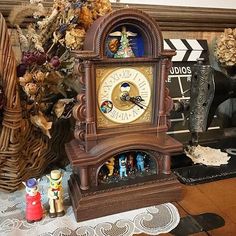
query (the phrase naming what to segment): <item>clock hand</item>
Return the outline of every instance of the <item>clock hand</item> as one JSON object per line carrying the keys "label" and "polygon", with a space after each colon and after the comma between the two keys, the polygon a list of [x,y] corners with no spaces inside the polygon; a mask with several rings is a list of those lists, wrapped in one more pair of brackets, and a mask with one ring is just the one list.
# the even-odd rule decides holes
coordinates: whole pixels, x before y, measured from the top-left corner
{"label": "clock hand", "polygon": [[130,94],[127,92],[123,92],[120,97],[121,100],[124,101],[129,101],[134,102],[132,101],[139,103],[142,101],[144,101],[141,96],[136,96],[132,97],[128,95]]}
{"label": "clock hand", "polygon": [[142,96],[137,96],[135,97],[130,97],[129,101],[130,101],[141,108],[142,109],[146,109],[144,108],[148,107],[140,102],[145,100],[140,97]]}
{"label": "clock hand", "polygon": [[136,96],[134,97],[130,97],[130,100],[132,100],[138,103],[142,103],[140,102],[144,101],[144,98],[143,100],[141,96]]}
{"label": "clock hand", "polygon": [[142,109],[145,109],[142,105],[134,101],[130,100],[130,101]]}
{"label": "clock hand", "polygon": [[123,101],[129,101],[140,107],[142,109],[146,109],[144,107],[146,106],[140,103],[142,102],[140,101],[144,101],[141,96],[138,96],[130,97],[128,92],[124,92],[123,94],[122,92],[120,99]]}

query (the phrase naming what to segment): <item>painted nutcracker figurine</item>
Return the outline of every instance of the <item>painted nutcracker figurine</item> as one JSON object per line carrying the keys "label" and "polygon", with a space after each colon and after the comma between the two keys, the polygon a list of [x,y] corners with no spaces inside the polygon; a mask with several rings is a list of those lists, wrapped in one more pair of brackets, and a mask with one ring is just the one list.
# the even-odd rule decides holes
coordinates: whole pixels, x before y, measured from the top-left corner
{"label": "painted nutcracker figurine", "polygon": [[32,223],[41,220],[43,216],[43,210],[41,202],[41,195],[38,191],[38,181],[34,178],[30,178],[32,179],[29,179],[25,182],[23,182],[26,188],[26,213],[25,217],[28,223]]}
{"label": "painted nutcracker figurine", "polygon": [[61,171],[57,170],[52,170],[50,174],[50,176],[46,176],[49,178],[50,182],[50,186],[48,190],[49,206],[50,207],[49,212],[49,217],[53,218],[59,216],[59,217],[65,215],[65,213],[63,203],[63,196],[62,179],[62,175]]}

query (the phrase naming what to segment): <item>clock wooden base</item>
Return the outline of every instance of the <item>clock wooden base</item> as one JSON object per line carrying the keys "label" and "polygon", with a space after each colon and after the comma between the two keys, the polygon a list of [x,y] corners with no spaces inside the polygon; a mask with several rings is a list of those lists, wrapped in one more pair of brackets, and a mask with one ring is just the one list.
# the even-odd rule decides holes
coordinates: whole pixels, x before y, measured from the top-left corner
{"label": "clock wooden base", "polygon": [[133,184],[132,181],[124,186],[115,186],[113,187],[109,186],[109,189],[90,189],[85,191],[80,189],[79,184],[79,179],[77,175],[73,174],[69,181],[69,190],[73,208],[76,219],[79,222],[112,214],[130,210],[149,206],[161,204],[167,202],[179,201],[182,197],[183,193],[181,185],[177,180],[174,174],[161,174],[154,178],[150,179],[146,179],[145,182]]}

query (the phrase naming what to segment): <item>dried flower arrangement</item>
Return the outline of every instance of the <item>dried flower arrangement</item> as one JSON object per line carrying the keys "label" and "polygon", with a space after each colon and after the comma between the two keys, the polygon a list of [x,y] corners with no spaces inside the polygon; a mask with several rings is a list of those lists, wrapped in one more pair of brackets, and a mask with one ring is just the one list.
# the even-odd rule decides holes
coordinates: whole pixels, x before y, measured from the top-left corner
{"label": "dried flower arrangement", "polygon": [[217,40],[215,53],[218,60],[221,66],[235,66],[236,64],[236,29],[226,28],[224,31],[220,36],[221,37]]}
{"label": "dried flower arrangement", "polygon": [[[8,20],[16,27],[19,39],[22,54],[21,61],[17,68],[17,73],[21,90],[21,101],[23,110],[24,118],[29,118],[32,124],[36,127],[40,128],[42,132],[50,138],[50,130],[55,119],[69,118],[73,106],[76,101],[76,95],[79,89],[79,82],[73,77],[74,59],[71,55],[71,50],[82,50],[85,36],[87,30],[93,22],[93,21],[111,11],[111,5],[109,0],[54,0],[51,12],[48,15],[46,10],[43,5],[43,0],[30,0],[28,5],[15,8],[11,13]],[[33,23],[29,24],[26,30],[21,29],[20,25],[24,18],[32,14],[35,19]]]}

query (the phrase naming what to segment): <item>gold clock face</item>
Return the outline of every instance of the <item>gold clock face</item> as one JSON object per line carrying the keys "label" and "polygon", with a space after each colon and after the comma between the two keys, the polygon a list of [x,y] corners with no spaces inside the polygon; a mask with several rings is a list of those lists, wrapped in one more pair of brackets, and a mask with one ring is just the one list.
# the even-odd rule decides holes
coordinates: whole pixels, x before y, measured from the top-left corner
{"label": "gold clock face", "polygon": [[97,68],[96,73],[97,105],[97,124],[99,128],[103,128],[125,124],[146,123],[151,122],[152,112],[153,76],[152,66],[139,66],[135,67],[122,67],[106,68],[108,67]]}

